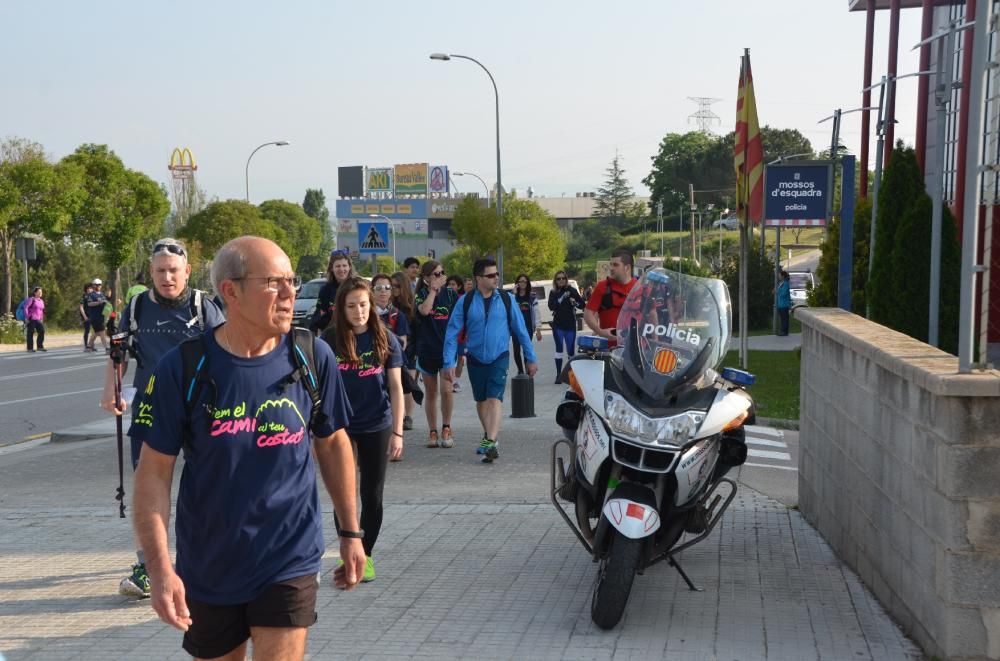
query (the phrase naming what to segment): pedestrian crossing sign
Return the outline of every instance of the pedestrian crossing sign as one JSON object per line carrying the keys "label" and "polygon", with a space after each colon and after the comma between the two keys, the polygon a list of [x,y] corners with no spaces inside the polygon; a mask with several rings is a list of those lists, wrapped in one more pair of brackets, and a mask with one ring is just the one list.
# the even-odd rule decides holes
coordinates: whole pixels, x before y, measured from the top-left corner
{"label": "pedestrian crossing sign", "polygon": [[389,254],[389,232],[388,223],[384,221],[364,222],[358,221],[358,232],[359,254]]}

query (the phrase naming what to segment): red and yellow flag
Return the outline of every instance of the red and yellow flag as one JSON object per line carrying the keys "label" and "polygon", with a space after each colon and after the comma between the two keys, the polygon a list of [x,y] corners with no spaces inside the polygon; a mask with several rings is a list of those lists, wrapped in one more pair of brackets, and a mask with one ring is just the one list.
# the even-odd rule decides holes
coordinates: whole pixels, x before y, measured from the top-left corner
{"label": "red and yellow flag", "polygon": [[742,222],[760,223],[763,215],[763,151],[758,120],[749,55],[748,50],[742,58],[737,104],[737,116],[735,132],[734,162],[737,184],[736,208],[738,216]]}

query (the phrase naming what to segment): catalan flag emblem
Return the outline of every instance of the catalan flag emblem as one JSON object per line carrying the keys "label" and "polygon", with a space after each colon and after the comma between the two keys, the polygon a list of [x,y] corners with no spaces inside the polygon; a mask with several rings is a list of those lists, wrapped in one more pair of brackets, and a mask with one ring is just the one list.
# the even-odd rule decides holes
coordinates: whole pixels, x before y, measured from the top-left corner
{"label": "catalan flag emblem", "polygon": [[677,362],[677,354],[671,350],[663,348],[659,348],[654,356],[653,367],[654,371],[663,374],[670,374],[676,368]]}

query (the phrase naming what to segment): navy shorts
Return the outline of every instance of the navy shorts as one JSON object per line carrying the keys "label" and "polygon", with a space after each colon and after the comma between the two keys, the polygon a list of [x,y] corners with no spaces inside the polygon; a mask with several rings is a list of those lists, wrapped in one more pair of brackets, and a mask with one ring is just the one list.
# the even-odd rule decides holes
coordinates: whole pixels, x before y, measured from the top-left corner
{"label": "navy shorts", "polygon": [[416,369],[420,372],[429,376],[436,376],[443,366],[443,359],[439,357],[418,356],[416,362]]}
{"label": "navy shorts", "polygon": [[184,635],[182,646],[192,656],[200,658],[213,658],[225,655],[238,647],[250,637],[250,627],[309,627],[317,621],[317,615],[315,610],[317,591],[316,574],[309,574],[270,585],[254,600],[246,604],[223,605],[208,604],[186,597],[193,624]]}
{"label": "navy shorts", "polygon": [[467,370],[473,393],[474,401],[480,402],[490,399],[497,399],[503,401],[507,378],[509,362],[509,352],[504,352],[494,361],[490,363],[483,363],[474,358],[471,354],[467,356]]}

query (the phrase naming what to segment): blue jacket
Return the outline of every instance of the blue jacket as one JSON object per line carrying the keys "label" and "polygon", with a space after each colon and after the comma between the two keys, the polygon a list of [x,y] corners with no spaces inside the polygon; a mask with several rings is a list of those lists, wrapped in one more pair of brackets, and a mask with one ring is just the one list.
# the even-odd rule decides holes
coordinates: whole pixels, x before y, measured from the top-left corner
{"label": "blue jacket", "polygon": [[[510,293],[496,290],[493,296],[500,295],[508,296],[510,301],[510,325],[504,317],[506,310],[502,300],[495,299],[490,306],[490,315],[486,318],[483,298],[477,288],[468,294],[463,294],[455,305],[450,318],[445,339],[443,355],[443,368],[450,368],[456,366],[458,338],[464,324],[467,332],[466,345],[469,355],[480,363],[491,363],[498,359],[503,353],[508,352],[511,337],[510,328],[513,328],[522,347],[527,363],[537,363],[537,358],[532,345],[531,337],[526,328],[517,304]],[[465,297],[471,294],[474,297],[470,306],[468,323],[464,323]]]}
{"label": "blue jacket", "polygon": [[777,292],[777,302],[776,307],[779,309],[790,309],[792,306],[792,302],[790,294],[790,286],[788,280],[784,280],[778,285]]}

